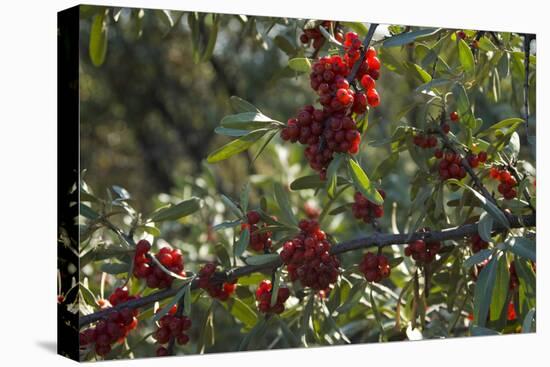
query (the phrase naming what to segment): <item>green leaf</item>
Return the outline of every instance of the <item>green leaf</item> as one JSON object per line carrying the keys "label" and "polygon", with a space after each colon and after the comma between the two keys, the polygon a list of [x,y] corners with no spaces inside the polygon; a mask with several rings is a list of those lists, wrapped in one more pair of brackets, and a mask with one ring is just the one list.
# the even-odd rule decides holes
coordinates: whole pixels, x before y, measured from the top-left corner
{"label": "green leaf", "polygon": [[494,44],[489,38],[484,36],[479,40],[479,47],[481,50],[488,51],[497,51],[498,49]]}
{"label": "green leaf", "polygon": [[190,294],[190,284],[192,283],[188,283],[179,290],[176,294],[170,301],[169,303],[168,303],[156,313],[154,315],[153,320],[156,322],[160,320],[164,315],[168,314],[168,313],[173,306],[177,304],[182,297],[189,291]]}
{"label": "green leaf", "polygon": [[410,43],[415,41],[420,38],[431,36],[437,33],[441,29],[427,28],[425,29],[420,29],[415,31],[403,33],[386,39],[383,43],[382,47],[393,47],[402,46]]}
{"label": "green leaf", "polygon": [[362,38],[366,36],[368,32],[368,29],[363,23],[359,22],[340,22],[346,27],[348,27],[358,34],[359,37]]}
{"label": "green leaf", "polygon": [[107,21],[106,12],[101,12],[103,13],[96,14],[93,19],[90,32],[89,45],[89,55],[93,65],[97,67],[101,66],[104,63],[106,55],[108,43],[108,26]]}
{"label": "green leaf", "polygon": [[288,196],[287,192],[280,183],[274,183],[274,190],[275,198],[278,204],[281,211],[282,216],[287,223],[287,224],[291,224],[298,225],[298,222],[292,210],[290,200]]}
{"label": "green leaf", "polygon": [[485,326],[489,310],[495,283],[497,263],[498,259],[494,256],[485,267],[480,271],[476,284],[474,294],[474,324],[481,326]]}
{"label": "green leaf", "polygon": [[274,307],[277,302],[278,295],[280,284],[280,270],[276,271],[273,277],[274,281],[272,284],[271,295],[270,303],[270,307]]}
{"label": "green leaf", "polygon": [[245,261],[248,265],[254,265],[258,266],[272,263],[276,261],[279,257],[279,255],[277,254],[262,254],[264,255],[251,256],[246,258]]}
{"label": "green leaf", "polygon": [[267,326],[266,320],[265,318],[261,318],[258,322],[242,340],[240,344],[238,350],[240,351],[247,350],[248,346],[252,340],[257,336],[255,335],[262,334],[263,332]]}
{"label": "green leaf", "polygon": [[482,249],[482,250],[473,255],[464,261],[463,266],[466,270],[473,266],[481,263],[491,256],[492,252],[492,250],[486,249]]}
{"label": "green leaf", "polygon": [[478,233],[481,238],[486,242],[492,242],[493,217],[487,214],[489,213],[485,212],[481,214],[480,219],[478,223]]}
{"label": "green leaf", "polygon": [[372,185],[368,177],[359,164],[358,164],[353,160],[349,158],[348,163],[350,168],[352,179],[357,190],[361,192],[368,200],[378,205],[382,205],[384,201],[382,197],[379,193],[377,189]]}
{"label": "green leaf", "polygon": [[382,319],[375,300],[373,296],[372,287],[370,290],[370,300],[373,311],[373,313],[382,337],[384,336],[384,328],[382,323]]}
{"label": "green leaf", "polygon": [[201,201],[198,197],[194,197],[187,200],[185,200],[175,205],[170,206],[159,210],[155,212],[150,216],[150,220],[154,222],[167,221],[167,220],[171,221],[176,220],[189,215],[199,210],[201,206]]}
{"label": "green leaf", "polygon": [[214,130],[215,133],[219,135],[234,137],[240,137],[245,135],[249,133],[250,132],[249,130],[239,129],[234,129],[217,126]]}
{"label": "green leaf", "polygon": [[313,313],[314,299],[315,297],[311,294],[302,314],[302,320],[300,332],[302,336],[302,342],[307,348],[307,331],[310,330],[310,321]]}
{"label": "green leaf", "polygon": [[277,35],[273,40],[273,41],[275,45],[289,56],[291,56],[295,54],[296,53],[296,49],[289,40],[285,37],[281,35]]}
{"label": "green leaf", "polygon": [[535,241],[525,237],[510,237],[505,240],[506,249],[518,256],[536,262],[536,243]]}
{"label": "green leaf", "polygon": [[488,336],[499,335],[501,334],[492,329],[487,328],[479,326],[472,326],[471,333],[472,336]]}
{"label": "green leaf", "polygon": [[504,214],[494,203],[490,201],[477,191],[469,186],[455,179],[451,179],[446,181],[448,183],[452,183],[458,185],[467,189],[479,200],[483,208],[495,219],[507,228],[511,228],[509,222],[507,218]]}
{"label": "green leaf", "polygon": [[157,228],[153,226],[148,225],[144,225],[142,226],[138,226],[137,228],[142,230],[147,233],[155,237],[159,237],[161,234],[160,230]]}
{"label": "green leaf", "polygon": [[187,316],[190,316],[191,312],[192,301],[191,283],[189,283],[189,285],[185,288],[188,288],[186,292],[184,294],[184,299],[183,304],[184,308],[183,310],[183,314]]}
{"label": "green leaf", "polygon": [[337,172],[342,160],[345,156],[342,154],[337,154],[330,163],[327,170],[327,193],[330,198],[334,198],[335,193],[337,186]]}
{"label": "green leaf", "polygon": [[460,39],[458,42],[458,54],[460,63],[465,71],[469,73],[473,72],[475,67],[473,54],[470,47],[464,40]]}
{"label": "green leaf", "polygon": [[239,239],[236,244],[234,249],[234,253],[236,257],[240,257],[244,252],[248,246],[250,238],[250,232],[249,228],[245,228],[243,231],[242,229]]}
{"label": "green leaf", "polygon": [[220,223],[212,227],[213,230],[216,231],[229,228],[232,228],[240,224],[242,220],[238,219],[233,221],[228,221]]}
{"label": "green leaf", "polygon": [[293,347],[297,347],[301,344],[299,340],[290,329],[286,322],[280,317],[276,314],[275,317],[279,322],[281,329],[282,332],[286,340],[292,348]]}
{"label": "green leaf", "polygon": [[460,117],[460,123],[472,129],[476,126],[475,116],[473,115],[469,99],[466,91],[463,85],[457,82],[453,88],[453,94],[456,100],[457,107],[457,111]]}
{"label": "green leaf", "polygon": [[242,208],[244,212],[247,212],[248,208],[249,195],[250,189],[250,185],[248,181],[243,187],[241,191],[240,198],[240,203]]}
{"label": "green leaf", "polygon": [[223,160],[230,158],[232,156],[242,152],[246,150],[251,146],[265,134],[270,129],[258,129],[251,132],[227,144],[216,150],[209,155],[207,159],[208,163],[216,163]]}
{"label": "green leaf", "polygon": [[233,108],[236,112],[241,113],[246,112],[261,113],[261,111],[255,106],[251,103],[237,96],[231,96],[230,99],[230,103]]}
{"label": "green leaf", "polygon": [[217,244],[214,249],[214,251],[221,264],[224,268],[229,268],[231,265],[229,253],[223,244]]}
{"label": "green leaf", "polygon": [[246,327],[251,328],[256,324],[258,318],[256,313],[246,304],[241,300],[237,298],[233,298],[233,302],[230,311],[233,316],[243,323]]}
{"label": "green leaf", "polygon": [[306,58],[294,58],[289,60],[288,64],[291,69],[298,72],[305,73],[309,73],[311,70],[311,62]]}
{"label": "green leaf", "polygon": [[324,183],[320,178],[318,174],[314,174],[314,175],[305,176],[298,178],[291,183],[290,186],[291,190],[317,189],[323,187]]}
{"label": "green leaf", "polygon": [[95,219],[99,218],[100,215],[90,207],[82,203],[80,203],[80,215],[81,215],[89,219],[95,220]]}
{"label": "green leaf", "polygon": [[510,118],[498,122],[492,125],[484,131],[481,132],[476,136],[481,137],[486,136],[491,134],[498,130],[515,131],[523,122],[524,124],[524,120],[520,118]]}
{"label": "green leaf", "polygon": [[240,113],[226,116],[220,122],[221,126],[227,128],[231,129],[244,130],[254,130],[259,129],[266,128],[273,123],[277,121],[270,118],[259,112],[244,112]]}
{"label": "green leaf", "polygon": [[517,158],[519,154],[521,145],[520,138],[518,133],[514,131],[511,135],[508,143],[504,149],[503,148],[504,153],[506,153],[510,159],[515,160],[517,160]]}
{"label": "green leaf", "polygon": [[531,308],[526,315],[522,324],[522,333],[530,333],[532,329],[533,323],[535,319],[535,315],[536,313],[535,308]]}
{"label": "green leaf", "polygon": [[345,302],[335,310],[340,314],[348,313],[355,305],[357,305],[365,293],[366,288],[368,283],[361,281],[353,286],[350,290],[347,298]]}
{"label": "green leaf", "polygon": [[222,200],[226,207],[228,207],[231,212],[236,216],[240,218],[244,216],[244,214],[240,208],[235,204],[233,200],[222,194],[220,196]]}
{"label": "green leaf", "polygon": [[203,53],[201,61],[204,62],[209,61],[213,53],[216,44],[218,33],[219,24],[221,16],[215,14],[211,14],[212,18],[213,18],[212,25],[209,30],[209,35],[208,42]]}
{"label": "green leaf", "polygon": [[490,317],[491,321],[499,320],[501,316],[502,311],[505,309],[505,305],[507,301],[508,292],[509,288],[509,272],[507,263],[505,255],[498,257],[496,272],[495,283],[494,287],[491,301],[490,306]]}

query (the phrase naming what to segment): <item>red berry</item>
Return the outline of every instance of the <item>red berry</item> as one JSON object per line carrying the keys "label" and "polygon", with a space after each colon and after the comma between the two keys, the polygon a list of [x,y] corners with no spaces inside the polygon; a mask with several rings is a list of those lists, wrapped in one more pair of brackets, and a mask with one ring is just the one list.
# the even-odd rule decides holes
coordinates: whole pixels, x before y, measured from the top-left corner
{"label": "red berry", "polygon": [[459,120],[459,116],[457,112],[455,111],[454,111],[450,113],[450,117],[451,121],[456,122]]}

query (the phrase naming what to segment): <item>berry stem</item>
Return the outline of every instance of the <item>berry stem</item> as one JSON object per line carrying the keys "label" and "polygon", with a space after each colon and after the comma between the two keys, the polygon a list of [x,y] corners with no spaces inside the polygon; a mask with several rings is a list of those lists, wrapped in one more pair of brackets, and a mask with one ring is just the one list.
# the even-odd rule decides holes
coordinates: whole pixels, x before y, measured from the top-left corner
{"label": "berry stem", "polygon": [[[441,230],[398,234],[384,233],[375,233],[371,235],[335,244],[331,250],[331,254],[336,255],[355,250],[396,245],[408,245],[409,242],[419,240],[441,241],[464,238],[478,233],[477,222]],[[151,305],[158,301],[173,297],[180,291],[181,287],[165,289],[140,298],[121,303],[117,306],[80,317],[78,326],[82,327],[103,318],[111,312],[125,308],[135,309]],[[277,258],[272,261],[261,265],[248,265],[232,269],[226,272],[216,273],[215,281],[221,282],[232,280],[254,273],[273,269],[282,265],[281,259]],[[532,214],[524,216],[509,216],[510,228],[523,228],[536,226],[536,216]],[[497,221],[492,228],[494,233],[502,232],[507,229]],[[192,278],[191,289],[199,289],[198,278]]]}

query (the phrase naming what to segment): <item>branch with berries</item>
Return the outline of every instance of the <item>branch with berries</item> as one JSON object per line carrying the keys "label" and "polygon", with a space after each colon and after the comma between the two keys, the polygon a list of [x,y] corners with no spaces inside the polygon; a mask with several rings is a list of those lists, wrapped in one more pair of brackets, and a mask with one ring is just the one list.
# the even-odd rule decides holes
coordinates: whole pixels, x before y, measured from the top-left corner
{"label": "branch with berries", "polygon": [[[338,255],[346,252],[374,247],[381,247],[397,245],[405,245],[419,240],[433,242],[461,239],[472,236],[478,233],[478,222],[435,231],[420,231],[412,233],[394,234],[377,232],[371,235],[339,243],[332,246],[330,250],[330,255]],[[80,317],[78,326],[83,327],[89,324],[105,318],[112,312],[119,311],[126,308],[133,309],[150,306],[155,303],[174,296],[179,292],[181,288],[167,288],[144,297],[133,299],[120,303],[113,307]],[[212,276],[214,281],[218,283],[230,282],[252,273],[269,271],[283,265],[282,257],[275,257],[270,261],[257,265],[248,265],[231,269],[225,272],[217,272]],[[524,228],[536,226],[536,216],[532,215],[525,216],[509,216],[510,228]],[[492,229],[494,233],[501,232],[508,229],[496,221]],[[200,278],[194,278],[191,283],[191,289],[200,289]]]}

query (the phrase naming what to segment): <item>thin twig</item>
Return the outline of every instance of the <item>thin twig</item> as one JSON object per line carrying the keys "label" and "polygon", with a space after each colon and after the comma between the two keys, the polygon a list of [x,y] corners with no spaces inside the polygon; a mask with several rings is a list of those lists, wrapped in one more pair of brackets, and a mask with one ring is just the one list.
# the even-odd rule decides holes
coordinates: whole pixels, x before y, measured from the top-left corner
{"label": "thin twig", "polygon": [[360,57],[355,63],[350,73],[347,78],[347,81],[351,84],[355,78],[358,71],[365,58],[367,50],[373,37],[378,24],[374,23],[371,23],[367,34],[363,42],[363,48],[360,53]]}
{"label": "thin twig", "polygon": [[[336,255],[355,250],[373,247],[379,247],[395,245],[403,245],[418,240],[441,241],[465,238],[478,232],[477,222],[441,230],[400,234],[382,233],[375,233],[371,235],[339,243],[331,247],[331,253]],[[79,320],[79,326],[82,327],[105,317],[113,311],[128,308],[134,309],[147,306],[159,301],[175,296],[181,288],[169,288],[151,294],[147,296],[122,303],[114,307],[102,310],[92,314],[82,316]],[[248,265],[232,269],[226,272],[217,273],[214,279],[218,282],[230,281],[253,273],[269,271],[282,265],[281,259],[277,258],[267,263],[259,265]],[[536,216],[533,214],[524,216],[509,216],[510,228],[536,227]],[[494,222],[493,233],[497,233],[507,229],[499,222]],[[196,277],[191,284],[191,289],[198,289],[198,281]]]}

